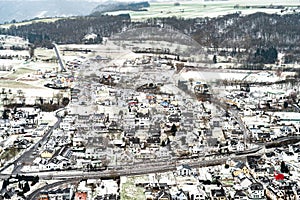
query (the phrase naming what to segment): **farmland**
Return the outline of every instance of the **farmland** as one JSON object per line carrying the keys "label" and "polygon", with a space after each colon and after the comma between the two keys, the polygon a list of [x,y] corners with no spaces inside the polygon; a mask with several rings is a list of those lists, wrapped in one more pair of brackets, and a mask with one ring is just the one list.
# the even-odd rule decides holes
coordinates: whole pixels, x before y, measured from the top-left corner
{"label": "farmland", "polygon": [[179,0],[179,4],[175,5],[174,2],[156,2],[150,3],[150,6],[147,11],[119,11],[106,13],[114,15],[129,13],[133,21],[144,20],[149,18],[164,17],[173,17],[173,16],[185,18],[208,17],[215,17],[228,14],[239,12],[242,14],[249,14],[257,12],[274,13],[280,14],[282,10],[275,6],[283,6],[287,9],[285,13],[290,11],[294,13],[294,8],[300,5],[299,1],[294,0],[288,1],[271,1],[267,0],[263,1],[243,1],[238,0],[234,1],[188,1],[180,2]]}

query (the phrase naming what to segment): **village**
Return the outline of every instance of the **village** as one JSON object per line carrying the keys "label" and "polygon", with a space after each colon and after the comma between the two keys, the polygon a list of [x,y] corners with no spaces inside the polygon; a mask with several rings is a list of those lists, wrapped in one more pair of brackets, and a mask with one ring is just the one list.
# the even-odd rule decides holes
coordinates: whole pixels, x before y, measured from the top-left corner
{"label": "village", "polygon": [[[299,181],[299,133],[299,92],[296,72],[280,71],[276,65],[268,66],[270,70],[256,70],[252,71],[233,69],[228,62],[221,62],[227,58],[219,56],[216,63],[203,64],[195,63],[165,51],[157,52],[157,48],[151,47],[145,52],[134,53],[126,49],[118,47],[108,40],[109,48],[103,44],[99,54],[96,47],[89,45],[67,48],[59,45],[59,54],[53,50],[35,50],[35,56],[30,59],[30,49],[27,43],[19,38],[6,38],[2,57],[6,62],[1,63],[1,84],[0,101],[2,117],[0,123],[1,149],[0,156],[1,174],[12,176],[7,179],[1,179],[2,187],[1,192],[6,199],[14,199],[32,194],[34,188],[56,183],[60,177],[68,177],[74,174],[110,174],[110,178],[84,178],[74,184],[66,182],[61,186],[40,192],[36,199],[188,199],[192,200],[219,199],[298,199],[300,194]],[[154,173],[142,173],[135,175],[129,175],[137,168],[150,168],[158,162],[161,168]],[[21,51],[11,51],[13,44],[24,44]],[[131,170],[127,175],[118,175],[118,169]],[[57,62],[64,59],[64,64]],[[170,167],[166,171],[163,167]],[[11,84],[5,84],[8,80]]]}

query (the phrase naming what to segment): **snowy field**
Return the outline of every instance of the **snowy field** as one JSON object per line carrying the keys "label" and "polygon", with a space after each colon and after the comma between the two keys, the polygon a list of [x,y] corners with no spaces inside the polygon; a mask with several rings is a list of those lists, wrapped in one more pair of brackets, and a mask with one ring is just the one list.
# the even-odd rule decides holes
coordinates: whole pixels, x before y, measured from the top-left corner
{"label": "snowy field", "polygon": [[[249,14],[257,12],[274,13],[280,14],[281,9],[261,8],[251,8],[251,6],[263,6],[278,5],[282,5],[289,8],[285,13],[292,12],[292,8],[296,8],[300,3],[300,1],[296,0],[288,0],[282,1],[274,0],[276,1],[267,0],[257,1],[259,0],[247,1],[242,0],[220,1],[182,1],[160,2],[150,2],[150,7],[145,11],[124,11],[110,12],[106,13],[115,15],[129,13],[132,19],[137,21],[142,20],[149,18],[162,17],[173,17],[173,16],[186,18],[207,17],[216,17],[222,15],[230,14],[238,12],[242,14]],[[181,4],[179,6],[175,6],[173,2],[178,2]],[[241,8],[234,8],[237,4]],[[250,6],[250,8],[245,8],[245,6]]]}

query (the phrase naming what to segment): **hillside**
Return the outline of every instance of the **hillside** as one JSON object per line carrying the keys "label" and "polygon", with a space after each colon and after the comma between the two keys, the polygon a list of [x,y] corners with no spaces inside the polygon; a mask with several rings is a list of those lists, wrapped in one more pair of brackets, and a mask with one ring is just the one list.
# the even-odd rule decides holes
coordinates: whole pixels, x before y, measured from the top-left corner
{"label": "hillside", "polygon": [[16,21],[20,21],[29,20],[35,18],[53,17],[80,16],[87,15],[91,13],[91,11],[100,3],[85,0],[79,1],[72,1],[72,3],[68,0],[53,0],[49,1],[41,0],[29,1],[11,0],[9,1],[0,1],[0,24],[7,23]]}
{"label": "hillside", "polygon": [[107,3],[107,2],[99,5],[92,11],[92,15],[101,13],[110,12],[127,10],[128,11],[141,11],[145,8],[150,7],[150,4],[147,2],[126,3],[122,2],[111,2]]}

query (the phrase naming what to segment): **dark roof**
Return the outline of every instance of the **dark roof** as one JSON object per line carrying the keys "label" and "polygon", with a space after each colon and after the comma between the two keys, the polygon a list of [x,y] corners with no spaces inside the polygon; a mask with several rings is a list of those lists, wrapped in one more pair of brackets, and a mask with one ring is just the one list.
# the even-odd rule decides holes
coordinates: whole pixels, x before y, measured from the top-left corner
{"label": "dark roof", "polygon": [[134,144],[140,144],[140,138],[135,137],[133,138],[129,138],[129,141],[133,143]]}
{"label": "dark roof", "polygon": [[161,141],[159,137],[149,137],[151,138],[147,138],[147,143],[154,144],[160,143]]}
{"label": "dark roof", "polygon": [[221,197],[225,196],[225,193],[223,189],[218,189],[214,190],[211,190],[211,193],[213,197]]}
{"label": "dark roof", "polygon": [[251,190],[263,190],[263,185],[260,183],[252,183],[250,187]]}
{"label": "dark roof", "polygon": [[191,170],[191,167],[187,164],[183,164],[182,166],[183,168]]}
{"label": "dark roof", "polygon": [[208,147],[209,146],[216,146],[218,141],[218,139],[216,138],[207,138]]}
{"label": "dark roof", "polygon": [[172,197],[169,192],[168,192],[164,190],[160,190],[157,194],[157,198],[158,200],[164,198],[162,199],[167,199],[171,200],[172,198]]}
{"label": "dark roof", "polygon": [[234,196],[236,197],[239,196],[240,197],[244,197],[248,195],[243,191],[241,190],[237,190]]}
{"label": "dark roof", "polygon": [[170,115],[168,118],[169,122],[180,122],[181,119],[179,115],[173,114],[174,115]]}
{"label": "dark roof", "polygon": [[240,161],[240,162],[237,163],[235,167],[238,168],[242,169],[242,168],[246,166],[245,163],[244,163]]}

